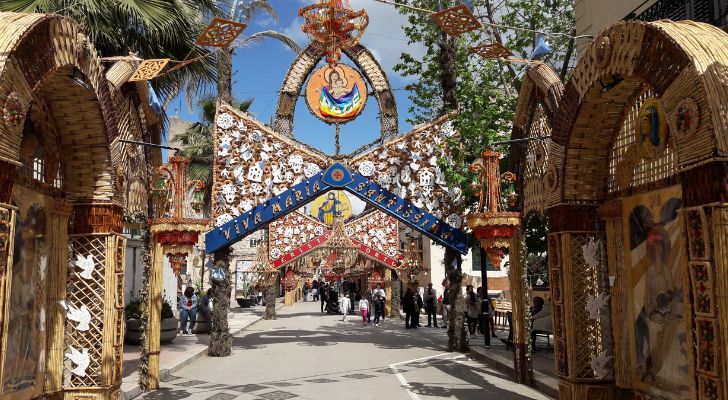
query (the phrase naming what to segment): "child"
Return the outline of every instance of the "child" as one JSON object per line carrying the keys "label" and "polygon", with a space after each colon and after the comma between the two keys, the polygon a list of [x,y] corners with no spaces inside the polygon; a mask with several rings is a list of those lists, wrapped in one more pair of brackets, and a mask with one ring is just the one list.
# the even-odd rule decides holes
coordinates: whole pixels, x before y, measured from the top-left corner
{"label": "child", "polygon": [[383,308],[383,304],[379,295],[375,295],[373,303],[374,303],[374,325],[377,326],[382,315]]}
{"label": "child", "polygon": [[343,315],[342,317],[342,321],[345,321],[350,306],[350,302],[349,295],[348,293],[342,297],[339,305],[340,309],[340,311]]}
{"label": "child", "polygon": [[369,303],[365,296],[359,302],[359,309],[360,309],[363,320],[363,324],[366,325],[368,320]]}

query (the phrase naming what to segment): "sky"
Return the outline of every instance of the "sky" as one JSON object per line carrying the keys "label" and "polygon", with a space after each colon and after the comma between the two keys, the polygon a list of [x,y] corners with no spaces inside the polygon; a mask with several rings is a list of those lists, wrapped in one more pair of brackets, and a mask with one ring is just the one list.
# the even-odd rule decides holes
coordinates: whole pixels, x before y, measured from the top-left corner
{"label": "sky", "polygon": [[[237,99],[255,98],[250,111],[256,119],[269,124],[276,110],[277,96],[285,76],[295,57],[295,53],[274,39],[266,39],[248,47],[236,49],[233,61],[233,94]],[[354,10],[365,8],[369,16],[369,24],[361,41],[373,54],[382,66],[389,79],[397,101],[400,133],[407,132],[412,126],[406,122],[407,111],[411,105],[407,91],[401,90],[407,82],[393,71],[402,52],[408,52],[416,58],[424,55],[425,49],[420,45],[408,45],[402,27],[408,21],[392,6],[369,0],[350,0]],[[313,3],[313,0],[270,0],[279,17],[278,21],[263,15],[255,16],[243,35],[265,30],[275,30],[283,32],[294,38],[302,48],[310,41],[300,28],[303,21],[298,15],[298,8]],[[334,138],[336,129],[311,116],[303,98],[299,98],[294,118],[294,134],[296,139],[332,155],[335,151]],[[348,153],[365,144],[369,143],[379,137],[378,104],[374,98],[370,97],[362,114],[355,120],[341,127],[341,153]],[[197,110],[189,111],[183,96],[171,103],[168,109],[168,115],[195,121],[200,119]],[[354,64],[344,60],[349,66]]]}

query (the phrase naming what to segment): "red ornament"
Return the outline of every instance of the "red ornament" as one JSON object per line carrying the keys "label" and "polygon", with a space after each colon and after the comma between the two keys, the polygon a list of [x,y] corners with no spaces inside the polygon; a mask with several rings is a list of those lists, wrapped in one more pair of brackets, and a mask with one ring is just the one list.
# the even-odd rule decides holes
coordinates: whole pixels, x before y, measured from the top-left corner
{"label": "red ornament", "polygon": [[281,282],[283,286],[286,291],[290,291],[294,290],[297,286],[298,284],[298,280],[295,275],[294,271],[289,269],[285,274],[283,280],[282,278]]}

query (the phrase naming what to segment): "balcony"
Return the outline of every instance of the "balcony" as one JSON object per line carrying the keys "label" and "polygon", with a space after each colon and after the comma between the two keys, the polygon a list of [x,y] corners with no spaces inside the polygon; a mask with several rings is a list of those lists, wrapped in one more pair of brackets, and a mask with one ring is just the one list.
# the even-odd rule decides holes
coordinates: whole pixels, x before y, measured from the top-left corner
{"label": "balcony", "polygon": [[662,19],[669,19],[674,21],[683,20],[691,20],[708,23],[720,27],[724,27],[728,21],[725,16],[728,12],[728,0],[659,0],[645,8],[643,5],[648,2],[646,1],[623,19],[628,20],[654,21]]}

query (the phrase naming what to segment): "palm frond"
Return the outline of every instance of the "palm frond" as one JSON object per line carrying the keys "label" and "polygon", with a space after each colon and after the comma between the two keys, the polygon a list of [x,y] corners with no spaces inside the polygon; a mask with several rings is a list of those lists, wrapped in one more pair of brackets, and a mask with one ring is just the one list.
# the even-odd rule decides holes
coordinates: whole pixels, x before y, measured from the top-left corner
{"label": "palm frond", "polygon": [[302,51],[301,47],[289,36],[283,33],[271,30],[267,30],[265,31],[257,32],[251,35],[241,39],[235,42],[234,47],[240,47],[247,46],[264,39],[270,38],[278,40],[297,54],[300,54]]}
{"label": "palm frond", "polygon": [[274,20],[278,21],[278,16],[275,10],[268,0],[251,0],[249,1],[236,1],[234,7],[231,11],[232,19],[239,21],[249,21],[254,15],[262,13],[270,15]]}

